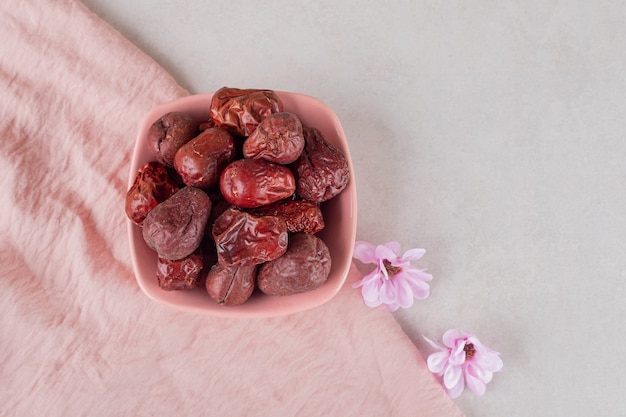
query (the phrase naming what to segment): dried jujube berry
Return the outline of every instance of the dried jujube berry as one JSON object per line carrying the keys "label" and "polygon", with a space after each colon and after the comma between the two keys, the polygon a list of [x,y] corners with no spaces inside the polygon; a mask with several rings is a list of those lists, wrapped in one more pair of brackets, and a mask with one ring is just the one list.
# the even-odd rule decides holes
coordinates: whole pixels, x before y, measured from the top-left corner
{"label": "dried jujube berry", "polygon": [[296,194],[305,199],[318,203],[326,201],[337,195],[347,186],[350,175],[348,163],[344,154],[334,146],[326,141],[319,130],[312,128],[304,128],[305,147],[301,155],[294,164],[294,173],[297,183]]}
{"label": "dried jujube berry", "polygon": [[273,114],[265,118],[245,141],[243,145],[243,154],[245,158],[261,159],[280,164],[289,164],[295,161],[300,155],[304,147],[304,138],[302,125],[299,119],[295,114],[288,112],[282,112]]}
{"label": "dried jujube berry", "polygon": [[142,226],[146,215],[155,207],[178,191],[179,189],[169,175],[165,166],[159,162],[153,161],[145,164],[141,167],[137,174],[133,185],[127,193],[125,201],[125,211],[128,217],[137,225]]}
{"label": "dried jujube berry", "polygon": [[186,185],[204,188],[208,188],[218,183],[221,172],[233,158],[235,151],[235,144],[231,135],[226,131],[217,127],[213,127],[202,131],[198,136],[181,146],[176,153],[174,160],[174,167]]}
{"label": "dried jujube berry", "polygon": [[161,289],[169,291],[176,290],[188,290],[197,287],[201,272],[204,266],[204,256],[200,250],[197,250],[190,255],[178,260],[169,260],[164,258],[158,257],[157,263],[156,274],[159,285]]}
{"label": "dried jujube berry", "polygon": [[281,257],[260,266],[257,275],[257,286],[264,294],[281,296],[295,294],[314,290],[323,284],[328,278],[331,267],[331,259],[329,249],[321,239],[314,235],[303,233],[296,233],[291,236],[287,250]]}
{"label": "dried jujube berry", "polygon": [[169,198],[155,207],[144,219],[143,236],[149,247],[156,251],[160,257],[171,260],[181,259],[193,253],[199,246],[203,238],[207,222],[211,209],[211,202],[206,193],[195,187],[185,187]]}
{"label": "dried jujube berry", "polygon": [[150,175],[140,169],[138,176],[140,183],[129,190],[127,197],[127,215],[143,228],[143,236],[148,246],[157,252],[157,277],[160,287],[165,290],[189,289],[204,285],[209,296],[222,306],[239,305],[249,299],[256,286],[269,295],[288,295],[314,290],[328,279],[332,262],[328,248],[315,234],[324,228],[323,203],[341,192],[350,180],[348,161],[341,151],[328,142],[316,128],[303,128],[298,115],[284,111],[280,97],[272,90],[224,88],[213,94],[208,115],[204,120],[195,120],[185,113],[173,112],[165,114],[150,127],[147,136],[148,147],[158,162],[148,163]]}
{"label": "dried jujube berry", "polygon": [[181,146],[195,137],[198,133],[198,123],[188,114],[181,112],[171,112],[165,114],[153,123],[150,127],[147,133],[147,142],[149,150],[158,161],[168,166],[173,166],[175,154]]}
{"label": "dried jujube berry", "polygon": [[216,263],[210,270],[206,279],[206,288],[209,296],[219,304],[227,306],[233,306],[242,304],[249,299],[255,287],[257,265],[244,266],[238,265],[224,266]]}
{"label": "dried jujube berry", "polygon": [[220,179],[220,190],[225,199],[232,204],[242,208],[253,208],[272,203],[286,198],[292,195],[296,188],[294,176],[291,170],[287,167],[263,160],[249,159],[240,159],[232,162],[223,170]]}
{"label": "dried jujube berry", "polygon": [[283,111],[283,104],[281,100],[275,92],[271,90],[255,89],[243,89],[224,87],[214,93],[210,106],[210,117],[216,125],[223,128],[236,135],[247,137],[254,131],[262,120],[271,114]]}
{"label": "dried jujube berry", "polygon": [[218,261],[223,266],[238,264],[243,266],[259,264],[278,258],[285,253],[288,243],[288,234],[285,222],[280,218],[273,216],[257,216],[247,213],[235,208],[229,208],[217,218],[213,225],[212,232],[217,251]]}
{"label": "dried jujube berry", "polygon": [[322,212],[319,205],[310,201],[302,200],[288,200],[290,199],[252,209],[253,213],[259,215],[270,215],[278,217],[284,220],[287,226],[288,231],[292,233],[301,232],[314,234],[323,229],[325,225]]}
{"label": "dried jujube berry", "polygon": [[209,119],[205,121],[201,123],[200,123],[198,127],[200,131],[204,131],[205,130],[216,126],[215,122],[211,119]]}

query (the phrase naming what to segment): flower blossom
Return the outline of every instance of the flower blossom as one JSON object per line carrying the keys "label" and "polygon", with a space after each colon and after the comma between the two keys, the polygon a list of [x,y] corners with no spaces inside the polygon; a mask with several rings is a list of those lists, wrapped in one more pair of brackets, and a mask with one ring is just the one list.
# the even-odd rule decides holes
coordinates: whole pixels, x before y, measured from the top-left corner
{"label": "flower blossom", "polygon": [[376,268],[354,284],[354,288],[360,288],[365,304],[370,307],[374,307],[384,304],[389,311],[396,311],[399,307],[406,308],[411,307],[415,299],[426,299],[429,294],[429,286],[427,282],[432,280],[432,275],[426,273],[422,270],[411,265],[411,261],[421,258],[426,251],[422,249],[409,249],[400,257],[400,244],[396,242],[389,242],[383,245],[376,245],[362,241],[355,242],[353,257],[365,264],[376,264]]}
{"label": "flower blossom", "polygon": [[440,377],[443,376],[443,384],[450,398],[457,398],[463,391],[466,385],[476,394],[480,396],[484,394],[486,389],[486,384],[490,382],[494,373],[502,370],[503,364],[499,354],[481,343],[474,335],[464,332],[460,335],[457,330],[452,329],[445,332],[443,336],[444,348],[423,336],[428,343],[440,351],[430,355],[427,360],[427,365],[430,371]]}

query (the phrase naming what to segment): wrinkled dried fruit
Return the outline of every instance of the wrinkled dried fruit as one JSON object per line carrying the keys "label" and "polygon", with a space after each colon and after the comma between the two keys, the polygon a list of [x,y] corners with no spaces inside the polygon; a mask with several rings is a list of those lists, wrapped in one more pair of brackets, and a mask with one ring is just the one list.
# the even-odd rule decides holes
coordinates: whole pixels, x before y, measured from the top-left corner
{"label": "wrinkled dried fruit", "polygon": [[257,265],[243,266],[238,265],[226,266],[217,264],[212,267],[207,276],[206,281],[206,288],[209,295],[218,303],[222,305],[229,306],[240,305],[249,299],[255,287],[255,282]]}
{"label": "wrinkled dried fruit", "polygon": [[207,193],[212,203],[211,211],[208,222],[207,230],[207,234],[211,235],[211,228],[217,218],[225,211],[229,208],[233,207],[232,204],[225,200],[219,189],[211,189],[213,190],[207,191]]}
{"label": "wrinkled dried fruit", "polygon": [[204,265],[203,259],[203,255],[200,250],[196,250],[195,252],[188,256],[178,260],[169,260],[164,258],[158,257],[156,273],[159,285],[161,289],[169,291],[174,290],[186,290],[196,288]]}
{"label": "wrinkled dried fruit", "polygon": [[220,190],[225,199],[232,204],[242,208],[253,208],[272,203],[291,196],[296,188],[295,180],[292,171],[287,167],[262,160],[250,159],[240,159],[229,164],[222,172],[220,179]]}
{"label": "wrinkled dried fruit", "polygon": [[213,127],[203,131],[196,137],[180,147],[176,153],[174,160],[174,167],[179,174],[186,185],[204,188],[208,188],[216,184],[222,171],[233,158],[235,150],[235,144],[231,135],[221,128]]}
{"label": "wrinkled dried fruit", "polygon": [[235,208],[229,208],[217,219],[213,225],[212,233],[216,246],[219,263],[226,266],[236,264],[244,266],[259,264],[276,258],[282,255],[287,248],[288,240],[288,234],[285,222],[277,217],[271,216],[255,216]]}
{"label": "wrinkled dried fruit", "polygon": [[257,285],[262,292],[268,295],[290,295],[314,290],[323,284],[328,278],[331,267],[331,257],[327,246],[322,240],[314,235],[303,233],[297,233],[290,237],[289,245],[285,254],[278,258],[262,265],[259,269],[257,276]]}
{"label": "wrinkled dried fruit", "polygon": [[211,119],[209,119],[199,124],[199,126],[198,126],[200,131],[204,131],[205,130],[216,126],[215,122]]}
{"label": "wrinkled dried fruit", "polygon": [[155,207],[144,219],[143,236],[148,246],[157,252],[160,257],[171,260],[181,259],[193,253],[201,243],[211,208],[211,202],[208,196],[200,189],[193,187],[185,187],[169,198]]}
{"label": "wrinkled dried fruit", "polygon": [[278,217],[284,220],[287,226],[288,231],[292,233],[301,232],[313,234],[318,232],[323,229],[325,225],[322,212],[318,204],[304,200],[284,200],[268,205],[262,206],[251,211],[257,215],[269,215]]}
{"label": "wrinkled dried fruit", "polygon": [[288,164],[294,162],[300,155],[304,147],[304,140],[302,124],[295,114],[287,112],[283,112],[273,114],[264,119],[246,140],[243,145],[243,154],[245,158],[261,159],[280,164]]}
{"label": "wrinkled dried fruit", "polygon": [[158,162],[153,161],[145,164],[138,172],[133,185],[127,193],[125,203],[125,211],[128,218],[141,227],[146,216],[152,209],[178,191],[178,188],[170,177],[164,165]]}
{"label": "wrinkled dried fruit", "polygon": [[180,147],[195,137],[198,133],[198,124],[190,115],[180,112],[171,112],[164,115],[152,124],[147,133],[147,141],[148,147],[151,152],[158,161],[168,166],[173,166],[174,156]]}
{"label": "wrinkled dried fruit", "polygon": [[242,89],[223,87],[213,94],[210,109],[210,116],[216,125],[223,128],[236,135],[247,137],[253,132],[261,121],[271,114],[284,111],[282,102],[273,90],[251,89]]}
{"label": "wrinkled dried fruit", "polygon": [[294,173],[297,183],[296,194],[305,199],[318,203],[329,200],[340,193],[347,185],[350,175],[347,159],[343,153],[324,139],[319,130],[305,128],[304,132],[305,140],[305,148],[302,154],[294,164]]}

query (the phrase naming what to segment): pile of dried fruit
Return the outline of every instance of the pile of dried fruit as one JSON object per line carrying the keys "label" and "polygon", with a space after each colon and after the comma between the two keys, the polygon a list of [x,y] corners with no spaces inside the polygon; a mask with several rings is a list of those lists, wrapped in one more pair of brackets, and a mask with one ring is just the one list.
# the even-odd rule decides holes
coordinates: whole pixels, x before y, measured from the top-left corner
{"label": "pile of dried fruit", "polygon": [[283,111],[283,105],[277,94],[270,90],[224,88],[213,95],[207,119],[199,121],[184,113],[174,112],[163,115],[149,128],[147,140],[149,149],[156,160],[146,163],[139,171],[126,197],[126,213],[133,222],[142,228],[144,240],[158,255],[156,279],[163,290],[188,290],[204,284],[210,297],[222,305],[238,305],[246,301],[256,288],[267,295],[289,295],[316,289],[327,280],[331,267],[331,257],[326,244],[316,235],[325,225],[320,205],[339,194],[347,185],[350,174],[347,160],[340,150],[328,143],[316,128],[303,125],[297,115]]}

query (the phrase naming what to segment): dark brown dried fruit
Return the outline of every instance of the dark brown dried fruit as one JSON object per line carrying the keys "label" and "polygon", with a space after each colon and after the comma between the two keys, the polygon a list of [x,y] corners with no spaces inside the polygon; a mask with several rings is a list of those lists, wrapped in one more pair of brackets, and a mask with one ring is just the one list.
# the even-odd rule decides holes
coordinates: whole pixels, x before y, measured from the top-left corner
{"label": "dark brown dried fruit", "polygon": [[195,288],[197,286],[204,263],[203,255],[200,250],[196,250],[195,252],[188,256],[178,260],[169,260],[164,258],[158,257],[156,274],[160,288],[167,291],[176,290],[187,290]]}
{"label": "dark brown dried fruit", "polygon": [[261,266],[257,275],[257,285],[262,292],[268,295],[290,295],[314,290],[323,284],[328,278],[331,267],[331,257],[327,246],[322,240],[314,235],[303,233],[298,233],[291,236],[287,250],[282,256]]}
{"label": "dark brown dried fruit", "polygon": [[178,191],[178,188],[170,177],[164,165],[155,161],[145,163],[138,172],[133,185],[127,193],[125,201],[125,210],[128,217],[137,225],[142,226],[146,215],[155,207]]}
{"label": "dark brown dried fruit", "polygon": [[176,153],[174,160],[174,167],[179,174],[186,185],[204,188],[208,188],[218,183],[221,172],[233,158],[235,150],[235,144],[231,135],[226,131],[217,127],[213,127],[203,131],[196,137],[180,147]]}
{"label": "dark brown dried fruit", "polygon": [[240,159],[229,164],[223,171],[220,178],[220,190],[225,199],[232,204],[242,208],[253,208],[272,203],[290,197],[296,189],[296,184],[292,171],[287,167],[262,160],[250,159]]}
{"label": "dark brown dried fruit", "polygon": [[265,118],[245,141],[243,145],[243,154],[245,158],[261,159],[280,164],[289,164],[295,161],[300,155],[304,147],[304,140],[302,124],[295,114],[287,112],[283,112],[273,114]]}
{"label": "dark brown dried fruit", "polygon": [[251,89],[242,89],[223,87],[213,94],[210,109],[210,115],[215,124],[227,130],[233,134],[247,137],[252,133],[263,119],[271,114],[284,111],[282,102],[273,90]]}
{"label": "dark brown dried fruit", "polygon": [[292,233],[302,232],[313,234],[318,232],[323,229],[325,225],[322,212],[319,205],[310,201],[302,200],[284,200],[272,204],[263,206],[252,210],[255,215],[269,215],[278,217],[284,220],[287,226],[288,231]]}
{"label": "dark brown dried fruit", "polygon": [[208,196],[199,188],[191,187],[185,187],[153,209],[146,217],[144,221],[143,236],[148,246],[157,252],[160,257],[171,260],[181,259],[193,253],[201,243],[211,208],[211,202]]}
{"label": "dark brown dried fruit", "polygon": [[174,156],[180,147],[195,137],[198,133],[198,124],[190,115],[180,112],[171,112],[164,115],[152,124],[147,133],[147,141],[148,147],[151,152],[158,161],[168,166],[173,166]]}
{"label": "dark brown dried fruit", "polygon": [[204,131],[205,130],[216,126],[215,122],[211,119],[209,119],[199,124],[199,126],[198,126],[200,131]]}
{"label": "dark brown dried fruit", "polygon": [[217,302],[222,305],[229,306],[240,305],[249,299],[255,287],[255,282],[257,265],[243,266],[238,265],[226,266],[217,264],[212,267],[207,276],[206,281],[206,288],[209,295]]}
{"label": "dark brown dried fruit", "polygon": [[302,154],[294,164],[294,173],[297,183],[296,194],[305,199],[318,203],[329,200],[340,193],[347,186],[350,176],[348,163],[344,154],[338,149],[326,141],[317,129],[304,128],[305,148]]}
{"label": "dark brown dried fruit", "polygon": [[225,211],[234,206],[225,199],[218,188],[215,188],[207,191],[207,193],[212,203],[211,213],[209,217],[207,230],[207,234],[211,235],[211,228],[217,218]]}
{"label": "dark brown dried fruit", "polygon": [[213,225],[212,233],[216,246],[219,263],[226,266],[236,264],[244,266],[258,264],[275,259],[283,254],[287,248],[288,242],[288,234],[285,222],[277,217],[271,216],[255,216],[235,208],[229,208],[217,219]]}

